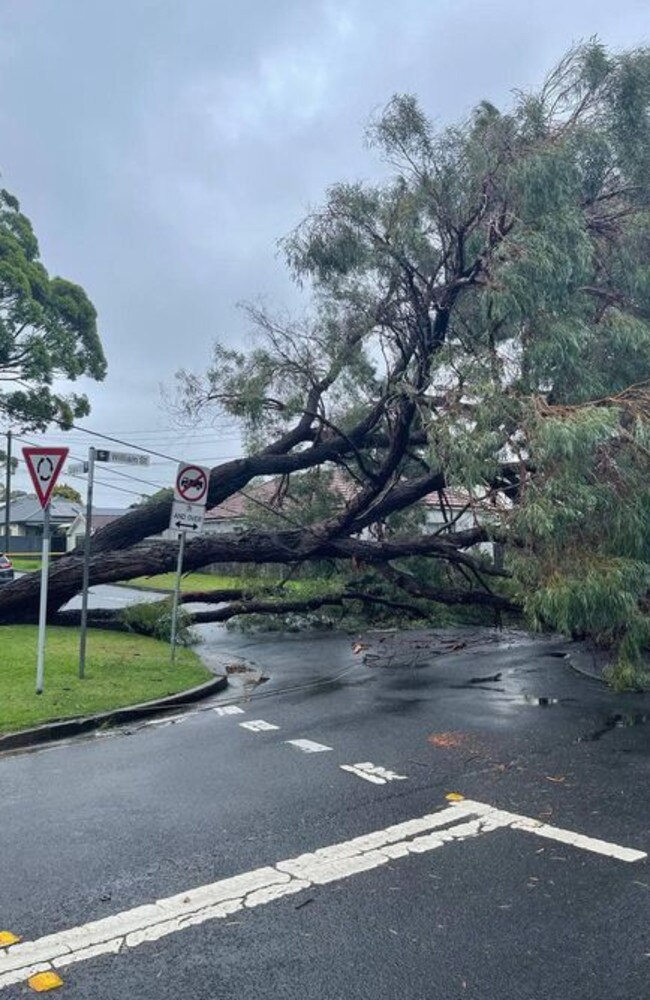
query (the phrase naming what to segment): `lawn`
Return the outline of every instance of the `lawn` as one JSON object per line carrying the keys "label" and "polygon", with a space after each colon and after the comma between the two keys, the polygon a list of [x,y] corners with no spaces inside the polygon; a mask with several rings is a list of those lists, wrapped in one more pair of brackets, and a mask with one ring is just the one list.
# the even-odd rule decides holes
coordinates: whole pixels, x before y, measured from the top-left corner
{"label": "lawn", "polygon": [[[248,585],[252,590],[258,585],[257,581],[245,581],[238,577],[201,573],[190,573],[182,576],[181,581],[181,588],[183,592],[199,590],[208,590],[230,588],[241,588]],[[175,585],[176,573],[167,573],[154,576],[138,577],[124,581],[125,585],[149,589],[173,592]]]}
{"label": "lawn", "polygon": [[[183,592],[232,588],[249,590],[253,594],[259,593],[278,585],[280,581],[260,577],[248,578],[202,573],[187,573],[181,577],[181,591]],[[301,597],[312,597],[324,592],[340,590],[340,583],[336,580],[309,579],[305,580],[288,580],[284,589],[286,596]],[[176,573],[168,573],[154,576],[134,578],[124,582],[125,585],[146,589],[174,592]]]}
{"label": "lawn", "polygon": [[[20,572],[25,572],[40,571],[41,567],[41,561],[40,557],[32,559],[28,558],[10,556],[14,569]],[[54,560],[51,560],[50,565],[53,565]]]}
{"label": "lawn", "polygon": [[209,680],[210,674],[192,650],[178,649],[174,666],[170,662],[168,645],[153,639],[124,633],[90,630],[88,634],[86,677],[81,681],[77,675],[79,634],[76,629],[49,627],[47,631],[44,693],[37,696],[35,690],[37,631],[36,626],[2,626],[0,632],[0,733],[35,725],[49,720],[89,714],[158,698],[184,690]]}

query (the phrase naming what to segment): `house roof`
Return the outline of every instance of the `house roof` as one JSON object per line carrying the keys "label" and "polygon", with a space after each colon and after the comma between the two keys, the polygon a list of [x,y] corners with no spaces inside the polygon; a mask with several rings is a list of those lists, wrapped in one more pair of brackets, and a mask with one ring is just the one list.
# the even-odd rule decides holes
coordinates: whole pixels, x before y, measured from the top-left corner
{"label": "house roof", "polygon": [[[295,507],[298,501],[283,499],[279,493],[280,480],[274,479],[249,486],[245,493],[237,492],[215,507],[207,511],[205,517],[206,521],[232,521],[244,519],[257,499],[263,505],[281,509],[289,503]],[[430,509],[439,509],[442,502],[447,510],[458,511],[465,508],[486,510],[507,509],[508,503],[499,495],[484,496],[461,489],[445,488],[441,493],[435,492],[426,495],[420,502]],[[353,499],[358,491],[357,484],[336,469],[331,479],[331,488],[343,505]]]}
{"label": "house roof", "polygon": [[[98,507],[93,506],[91,522],[91,530],[94,532],[105,526],[128,512],[128,508]],[[75,519],[74,526],[75,531],[85,531],[85,512],[82,508]]]}
{"label": "house roof", "polygon": [[255,506],[255,500],[261,501],[264,505],[279,506],[273,503],[278,491],[279,481],[270,480],[265,482],[259,483],[247,488],[246,495],[239,491],[233,494],[221,503],[206,511],[205,521],[224,521],[240,519],[245,517],[251,506]]}
{"label": "house roof", "polygon": [[460,510],[466,507],[483,510],[508,510],[509,504],[501,494],[494,493],[481,495],[477,492],[473,493],[460,489],[445,488],[440,494],[436,492],[426,495],[422,501],[428,508],[439,508],[441,504],[441,496],[444,506],[452,510]]}
{"label": "house roof", "polygon": [[[9,519],[11,524],[43,524],[44,513],[36,496],[32,495],[23,496],[9,501]],[[50,500],[50,519],[53,524],[71,522],[83,511],[83,507],[70,501],[56,497]],[[0,522],[4,521],[6,504],[0,507]]]}
{"label": "house roof", "polygon": [[111,523],[120,517],[127,513],[127,509],[121,508],[93,508],[91,519],[91,530],[93,533]]}

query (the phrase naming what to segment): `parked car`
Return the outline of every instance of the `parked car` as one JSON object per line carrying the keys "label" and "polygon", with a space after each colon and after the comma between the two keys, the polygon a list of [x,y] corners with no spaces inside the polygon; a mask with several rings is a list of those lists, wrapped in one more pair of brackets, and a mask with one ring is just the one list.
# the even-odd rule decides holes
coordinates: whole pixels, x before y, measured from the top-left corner
{"label": "parked car", "polygon": [[11,560],[3,554],[0,554],[0,584],[3,584],[12,582],[14,578],[14,569]]}

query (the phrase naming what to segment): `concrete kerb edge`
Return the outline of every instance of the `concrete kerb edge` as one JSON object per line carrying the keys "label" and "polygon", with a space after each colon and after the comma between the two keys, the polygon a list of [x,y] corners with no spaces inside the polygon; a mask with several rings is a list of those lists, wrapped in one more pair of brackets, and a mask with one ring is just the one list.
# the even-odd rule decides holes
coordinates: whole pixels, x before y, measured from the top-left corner
{"label": "concrete kerb edge", "polygon": [[110,727],[144,718],[148,718],[203,699],[222,691],[228,686],[228,678],[226,674],[214,678],[202,685],[159,699],[88,716],[46,723],[40,726],[7,734],[0,737],[0,754],[6,751],[25,748],[86,733],[102,727]]}
{"label": "concrete kerb edge", "polygon": [[566,661],[569,666],[574,672],[583,677],[592,680],[607,687],[607,681],[603,675],[595,670],[580,664],[577,657],[568,651]]}

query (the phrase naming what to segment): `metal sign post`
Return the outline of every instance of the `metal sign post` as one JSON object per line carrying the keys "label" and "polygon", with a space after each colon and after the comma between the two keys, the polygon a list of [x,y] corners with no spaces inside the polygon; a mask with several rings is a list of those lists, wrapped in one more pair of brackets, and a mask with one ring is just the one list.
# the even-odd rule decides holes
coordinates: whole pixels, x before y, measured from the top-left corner
{"label": "metal sign post", "polygon": [[92,513],[95,457],[95,447],[89,447],[86,513],[85,514],[86,526],[84,538],[84,550],[81,617],[80,633],[79,664],[78,674],[80,679],[85,677],[85,671],[87,628],[88,595],[89,581],[89,569],[91,545]]}
{"label": "metal sign post", "polygon": [[177,631],[178,610],[180,595],[180,589],[185,543],[185,532],[181,532],[179,536],[179,545],[175,586],[173,598],[171,633],[171,661],[175,663]]}
{"label": "metal sign post", "polygon": [[209,484],[209,469],[192,463],[185,462],[178,464],[170,522],[170,529],[179,532],[179,548],[172,611],[171,634],[171,662],[175,662],[178,625],[178,608],[180,600],[180,588],[185,545],[186,531],[197,535],[202,529]]}
{"label": "metal sign post", "polygon": [[47,615],[47,598],[50,546],[50,502],[52,491],[68,453],[68,448],[52,447],[26,447],[22,449],[25,462],[42,509],[44,513],[43,522],[41,584],[39,610],[39,625],[37,649],[36,694],[42,694],[44,685],[44,661]]}
{"label": "metal sign post", "polygon": [[11,486],[12,464],[12,431],[8,429],[7,434],[6,469],[5,484],[5,517],[4,522],[5,546],[4,550],[6,555],[10,549],[10,508]]}
{"label": "metal sign post", "polygon": [[39,623],[37,653],[36,694],[42,694],[44,685],[44,661],[47,613],[47,596],[49,565],[50,539],[50,510],[49,502],[44,509],[42,552],[41,583],[39,610]]}

